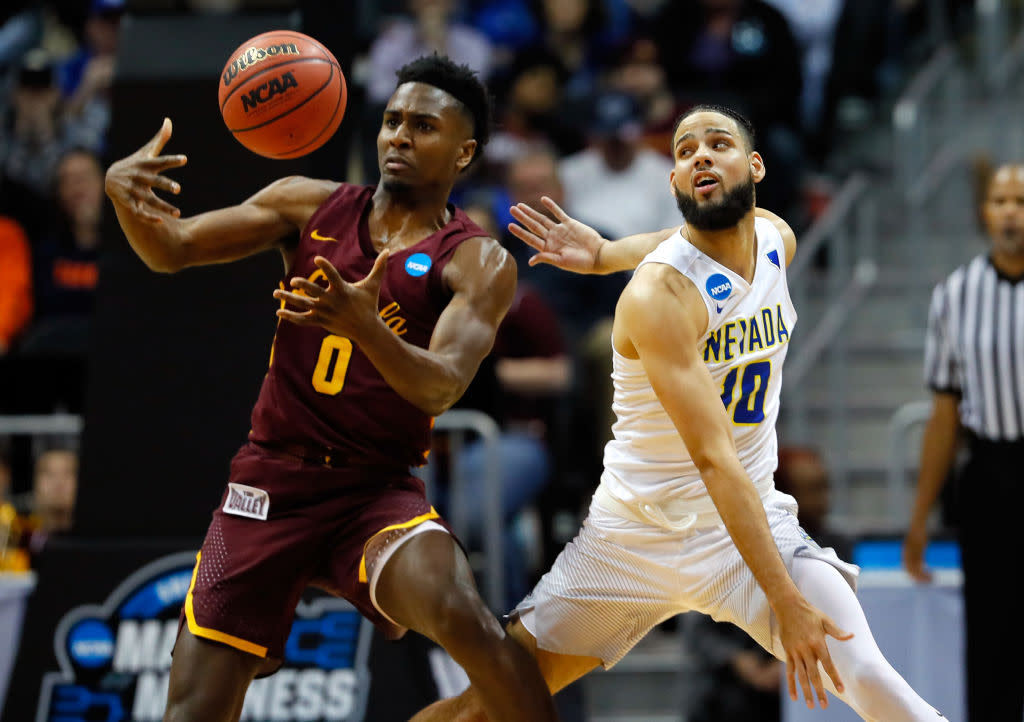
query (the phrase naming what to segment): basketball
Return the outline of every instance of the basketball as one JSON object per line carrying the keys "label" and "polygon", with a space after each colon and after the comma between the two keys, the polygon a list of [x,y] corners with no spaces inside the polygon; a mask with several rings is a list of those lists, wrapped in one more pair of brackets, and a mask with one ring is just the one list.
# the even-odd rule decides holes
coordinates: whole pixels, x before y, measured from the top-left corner
{"label": "basketball", "polygon": [[314,38],[295,31],[275,30],[255,36],[238,47],[227,60],[219,84],[219,104],[222,117],[229,131],[245,147],[262,156],[277,159],[295,158],[308,154],[323,145],[339,127],[347,105],[347,85],[338,62],[332,53]]}

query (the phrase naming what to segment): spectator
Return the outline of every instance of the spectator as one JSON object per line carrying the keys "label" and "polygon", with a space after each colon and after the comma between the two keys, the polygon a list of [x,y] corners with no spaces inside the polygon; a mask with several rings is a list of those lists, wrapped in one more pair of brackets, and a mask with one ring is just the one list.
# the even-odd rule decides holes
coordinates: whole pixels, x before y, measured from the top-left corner
{"label": "spectator", "polygon": [[[517,518],[531,504],[550,482],[552,467],[549,433],[557,416],[557,410],[570,385],[571,366],[555,315],[529,283],[519,283],[513,303],[499,328],[491,354],[485,359],[466,392],[455,407],[481,411],[496,421],[501,429],[499,449],[505,530],[505,586],[508,609],[527,592],[529,582],[527,564],[526,541],[518,531]],[[460,477],[471,482],[464,487],[465,495],[459,501],[464,509],[470,510],[470,541],[482,538],[485,517],[482,479],[487,469],[487,448],[481,439],[472,439],[462,447],[456,460]],[[499,237],[493,217],[487,208],[467,206],[467,213],[484,228]]]}
{"label": "spectator", "polygon": [[746,632],[729,622],[717,622],[709,616],[694,612],[683,616],[684,640],[692,657],[690,662],[694,667],[687,676],[687,692],[684,702],[684,719],[688,722],[777,722],[781,719],[781,694],[783,664],[757,644]]}
{"label": "spectator", "polygon": [[819,132],[825,95],[825,85],[832,66],[834,35],[845,0],[818,0],[812,3],[801,0],[765,0],[766,3],[774,7],[784,15],[800,47],[803,84],[801,98],[801,125],[806,135],[813,137]]}
{"label": "spectator", "polygon": [[569,100],[583,99],[593,94],[596,90],[610,50],[615,48],[624,40],[628,25],[628,13],[613,23],[612,11],[617,7],[615,3],[598,0],[529,0],[534,14],[538,18],[541,31],[540,42],[557,56],[567,72],[565,91]]}
{"label": "spectator", "polygon": [[798,502],[800,523],[805,532],[820,546],[833,548],[841,559],[853,559],[853,542],[849,537],[830,528],[828,518],[830,507],[830,481],[823,458],[815,449],[783,445],[778,451],[778,464],[774,477],[777,489],[794,497]]}
{"label": "spectator", "polygon": [[104,149],[106,133],[110,123],[110,91],[113,81],[121,17],[124,11],[124,0],[91,0],[89,13],[85,22],[83,47],[59,66],[59,81],[62,94],[66,101],[66,112],[79,131],[75,142],[100,152]]}
{"label": "spectator", "polygon": [[51,536],[68,532],[72,527],[77,494],[78,478],[78,457],[76,452],[65,448],[45,450],[36,458],[33,479],[30,515],[24,525],[23,531],[27,534],[29,553],[34,557],[40,553]]}
{"label": "spectator", "polygon": [[652,231],[680,225],[680,215],[672,195],[665,192],[674,163],[663,155],[645,148],[642,143],[642,118],[636,101],[629,95],[613,91],[603,91],[593,99],[588,148],[561,161],[559,173],[565,188],[567,212],[597,226],[615,238],[621,238],[631,233]]}
{"label": "spectator", "polygon": [[22,530],[22,521],[13,502],[10,497],[11,481],[11,469],[1,449],[0,451],[0,572],[20,572],[28,570],[30,566],[28,554],[21,546]]}
{"label": "spectator", "polygon": [[500,183],[508,163],[533,146],[540,144],[552,144],[560,156],[576,152],[584,148],[584,137],[580,129],[584,115],[582,107],[567,100],[565,94],[567,72],[560,59],[545,46],[535,46],[518,54],[508,68],[503,70],[492,85],[498,100],[498,122],[485,159],[488,178]]}
{"label": "spectator", "polygon": [[54,168],[60,156],[73,140],[73,130],[62,118],[62,104],[51,57],[45,50],[37,48],[25,55],[15,76],[8,113],[0,123],[0,185],[3,191],[0,195],[0,211],[18,220],[30,238],[36,238],[47,215]]}
{"label": "spectator", "polygon": [[748,117],[758,130],[757,146],[768,160],[770,168],[786,169],[784,173],[768,173],[757,189],[757,205],[785,216],[792,216],[801,184],[804,162],[800,133],[801,54],[790,28],[782,14],[760,0],[701,0],[696,3],[667,3],[654,24],[654,37],[669,76],[669,82],[687,106],[710,102],[733,108]]}
{"label": "spectator", "polygon": [[10,218],[0,216],[0,356],[6,355],[30,320],[33,308],[31,257],[28,240],[20,224]]}
{"label": "spectator", "polygon": [[34,250],[36,318],[20,347],[25,354],[85,354],[98,279],[98,264],[103,204],[103,169],[97,156],[89,150],[72,149],[62,157],[56,169],[56,193],[57,211],[51,231],[43,237]]}
{"label": "spectator", "polygon": [[638,37],[625,48],[622,56],[608,75],[609,88],[631,95],[642,108],[642,117],[644,145],[662,155],[672,158],[671,142],[676,120],[685,109],[677,100],[669,84],[665,69],[659,58],[657,45],[648,37]]}
{"label": "spectator", "polygon": [[1024,326],[1019,322],[1024,296],[1024,162],[1002,165],[981,187],[982,214],[991,249],[955,270],[935,288],[931,300],[924,360],[926,382],[932,391],[933,407],[923,435],[916,495],[903,551],[906,570],[918,581],[929,581],[931,577],[924,564],[930,510],[952,470],[961,429],[966,433],[969,460],[956,482],[957,522],[963,569],[966,637],[967,718],[989,722],[1019,722],[1024,712],[1024,688],[1019,684],[1024,667],[1019,655],[1004,652],[1024,647],[1024,633],[1018,625],[1004,623],[1016,610],[1015,597],[1007,595],[1007,559],[1013,559],[1021,549],[1018,510],[1024,501],[1020,470],[1024,465],[1024,393],[1019,376],[1024,364]]}
{"label": "spectator", "polygon": [[0,78],[8,68],[15,66],[24,54],[38,43],[42,30],[42,15],[32,0],[6,0],[3,9],[0,13]]}

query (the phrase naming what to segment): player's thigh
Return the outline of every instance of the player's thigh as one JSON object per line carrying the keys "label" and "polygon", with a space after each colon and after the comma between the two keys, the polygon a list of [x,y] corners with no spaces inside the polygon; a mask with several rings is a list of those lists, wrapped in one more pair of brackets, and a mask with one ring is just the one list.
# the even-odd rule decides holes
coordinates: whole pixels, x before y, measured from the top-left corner
{"label": "player's thigh", "polygon": [[[387,559],[379,572],[374,592],[377,606],[398,624],[415,630],[437,641],[450,632],[449,627],[455,624],[463,629],[488,627],[496,635],[500,630],[496,617],[486,606],[478,592],[470,565],[463,550],[451,535],[441,530],[432,530],[410,536]],[[367,548],[367,557],[372,556],[372,549]]]}
{"label": "player's thigh", "polygon": [[508,634],[533,655],[552,694],[556,693],[587,674],[601,664],[601,660],[595,657],[562,654],[541,649],[537,646],[537,641],[521,621],[517,619],[507,627]]}
{"label": "player's thigh", "polygon": [[248,687],[254,677],[263,670],[267,660],[231,647],[200,639],[191,634],[186,625],[182,625],[174,648],[168,692],[167,722],[193,722],[237,719]]}

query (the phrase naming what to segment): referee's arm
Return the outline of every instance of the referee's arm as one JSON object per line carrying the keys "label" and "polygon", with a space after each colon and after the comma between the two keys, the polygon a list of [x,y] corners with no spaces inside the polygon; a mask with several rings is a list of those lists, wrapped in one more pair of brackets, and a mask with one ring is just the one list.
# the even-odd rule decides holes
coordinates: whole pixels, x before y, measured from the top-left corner
{"label": "referee's arm", "polygon": [[903,559],[906,570],[916,581],[931,581],[931,575],[924,567],[924,551],[928,541],[927,522],[930,511],[948,476],[954,460],[959,424],[959,395],[950,393],[934,392],[932,412],[924,429],[916,491],[909,528],[904,542]]}
{"label": "referee's arm", "polygon": [[931,575],[924,567],[924,554],[928,539],[927,522],[930,511],[948,476],[954,462],[959,428],[959,405],[961,396],[959,385],[959,366],[950,341],[953,336],[947,326],[949,321],[947,289],[940,283],[934,290],[931,300],[926,338],[925,371],[926,380],[933,393],[933,405],[931,414],[924,428],[915,497],[910,522],[903,546],[903,562],[908,573],[917,581],[931,581]]}

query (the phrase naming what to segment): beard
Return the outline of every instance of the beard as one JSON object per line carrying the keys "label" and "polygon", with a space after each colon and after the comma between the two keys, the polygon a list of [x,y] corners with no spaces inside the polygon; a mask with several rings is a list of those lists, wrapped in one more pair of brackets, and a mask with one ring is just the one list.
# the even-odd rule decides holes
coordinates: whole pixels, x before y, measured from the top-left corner
{"label": "beard", "polygon": [[687,223],[700,230],[716,231],[726,229],[736,225],[755,206],[755,184],[751,175],[746,181],[725,192],[723,198],[717,202],[698,203],[696,199],[684,193],[677,187],[672,188],[677,201],[677,205]]}

